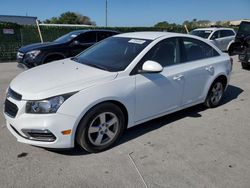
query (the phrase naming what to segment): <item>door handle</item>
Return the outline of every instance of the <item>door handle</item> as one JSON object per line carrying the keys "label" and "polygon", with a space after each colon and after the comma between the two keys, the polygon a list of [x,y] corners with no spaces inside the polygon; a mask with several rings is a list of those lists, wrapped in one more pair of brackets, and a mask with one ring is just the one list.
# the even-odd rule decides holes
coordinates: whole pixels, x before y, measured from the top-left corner
{"label": "door handle", "polygon": [[208,66],[210,67],[206,67],[205,70],[209,72],[209,73],[213,75],[214,73],[214,67],[212,66]]}
{"label": "door handle", "polygon": [[177,75],[179,76],[174,76],[173,79],[174,80],[180,81],[184,76],[182,75]]}

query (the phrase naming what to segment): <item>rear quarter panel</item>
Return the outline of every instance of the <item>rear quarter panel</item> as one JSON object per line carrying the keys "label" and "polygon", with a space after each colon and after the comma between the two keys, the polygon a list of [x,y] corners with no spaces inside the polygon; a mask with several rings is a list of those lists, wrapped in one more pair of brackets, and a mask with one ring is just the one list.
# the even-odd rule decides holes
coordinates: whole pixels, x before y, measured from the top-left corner
{"label": "rear quarter panel", "polygon": [[204,96],[203,100],[205,100],[209,90],[214,81],[220,76],[226,76],[227,80],[227,84],[229,83],[232,69],[231,65],[230,58],[226,53],[222,53],[221,55],[213,59],[213,61],[210,61],[209,66],[213,66],[214,68],[214,73],[207,82],[203,95]]}

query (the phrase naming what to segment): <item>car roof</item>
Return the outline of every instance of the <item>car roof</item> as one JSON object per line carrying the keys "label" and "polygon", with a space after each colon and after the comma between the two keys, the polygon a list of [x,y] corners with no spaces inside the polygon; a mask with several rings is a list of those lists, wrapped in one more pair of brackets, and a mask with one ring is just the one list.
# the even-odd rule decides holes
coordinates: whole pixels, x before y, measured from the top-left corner
{"label": "car roof", "polygon": [[250,20],[242,20],[242,22],[250,23]]}
{"label": "car roof", "polygon": [[91,32],[95,31],[102,32],[106,32],[119,33],[118,31],[109,30],[99,29],[86,29],[82,30],[76,30],[69,32],[72,34],[79,34],[87,32]]}
{"label": "car roof", "polygon": [[139,39],[152,40],[156,40],[157,38],[164,37],[172,37],[185,36],[189,36],[189,35],[177,33],[167,32],[153,32],[147,31],[149,32],[134,32],[119,34],[112,37],[116,37],[133,38]]}
{"label": "car roof", "polygon": [[231,28],[217,27],[209,27],[207,28],[200,28],[194,29],[194,31],[201,30],[201,31],[204,30],[209,30],[213,31],[220,30],[234,30]]}

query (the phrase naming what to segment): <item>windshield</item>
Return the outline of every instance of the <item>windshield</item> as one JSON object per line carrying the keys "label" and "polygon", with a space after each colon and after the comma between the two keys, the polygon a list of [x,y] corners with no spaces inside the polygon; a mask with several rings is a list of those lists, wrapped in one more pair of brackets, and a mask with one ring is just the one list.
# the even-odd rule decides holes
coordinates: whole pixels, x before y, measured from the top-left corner
{"label": "windshield", "polygon": [[238,32],[238,34],[249,35],[250,35],[250,21],[249,23],[247,22],[242,22],[240,25]]}
{"label": "windshield", "polygon": [[71,32],[71,33],[66,34],[62,36],[55,40],[54,41],[54,42],[61,43],[65,43],[70,41],[74,38],[78,36],[80,33],[75,33]]}
{"label": "windshield", "polygon": [[101,69],[113,72],[117,71],[121,71],[125,69],[133,60],[151,41],[151,40],[138,39],[118,37],[111,37],[107,39],[106,39],[99,43],[86,50],[76,57],[72,59],[82,64],[84,64]]}
{"label": "windshield", "polygon": [[190,34],[193,35],[201,37],[207,39],[210,35],[212,32],[212,30],[193,30],[193,32],[192,30]]}

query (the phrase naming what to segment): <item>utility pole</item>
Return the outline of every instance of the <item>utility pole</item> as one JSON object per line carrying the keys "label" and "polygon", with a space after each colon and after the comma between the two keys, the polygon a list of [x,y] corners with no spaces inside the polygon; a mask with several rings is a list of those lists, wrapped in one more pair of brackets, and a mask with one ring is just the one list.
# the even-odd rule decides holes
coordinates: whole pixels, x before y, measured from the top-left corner
{"label": "utility pole", "polygon": [[108,0],[106,0],[106,28],[108,25]]}

